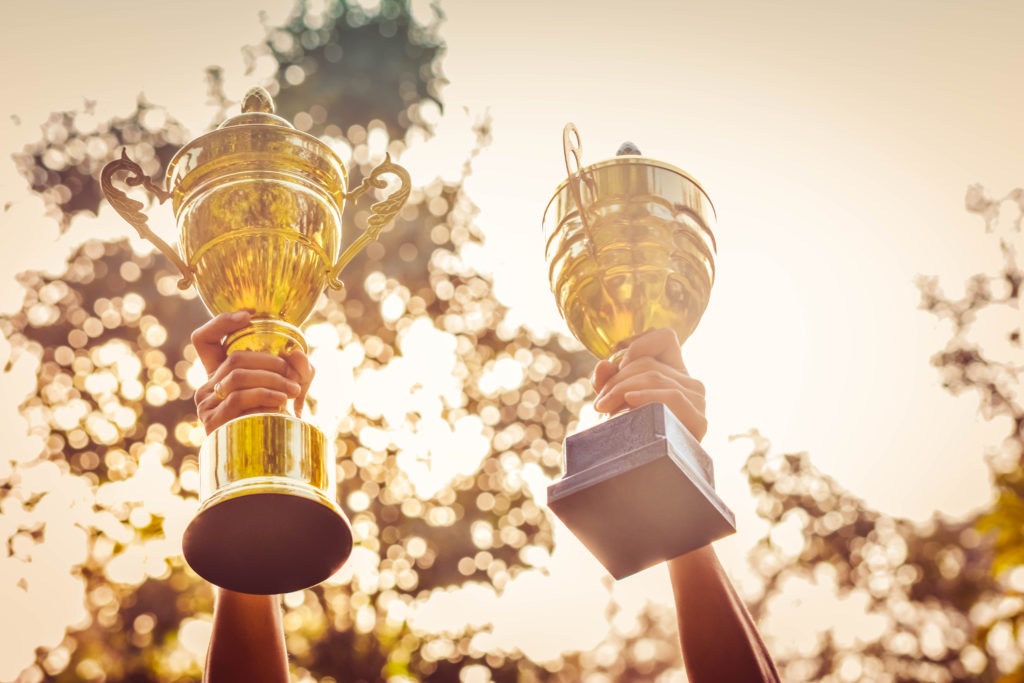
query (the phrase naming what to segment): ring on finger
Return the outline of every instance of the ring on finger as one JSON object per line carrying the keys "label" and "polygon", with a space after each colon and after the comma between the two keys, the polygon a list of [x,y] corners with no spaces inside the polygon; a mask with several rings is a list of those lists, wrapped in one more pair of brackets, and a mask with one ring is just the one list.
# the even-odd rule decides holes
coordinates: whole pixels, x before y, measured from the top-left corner
{"label": "ring on finger", "polygon": [[227,398],[227,393],[225,392],[221,382],[217,382],[214,386],[214,393],[219,399],[223,401]]}

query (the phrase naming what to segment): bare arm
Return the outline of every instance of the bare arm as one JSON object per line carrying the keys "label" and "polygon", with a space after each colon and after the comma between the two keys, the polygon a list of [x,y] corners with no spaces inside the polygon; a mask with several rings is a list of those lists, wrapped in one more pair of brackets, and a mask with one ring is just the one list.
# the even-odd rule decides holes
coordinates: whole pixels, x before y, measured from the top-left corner
{"label": "bare arm", "polygon": [[[222,343],[224,337],[248,324],[249,313],[221,314],[195,331],[192,341],[210,379],[196,391],[195,399],[199,416],[208,433],[232,419],[250,412],[281,409],[290,397],[295,399],[296,412],[301,412],[303,399],[312,377],[312,370],[305,356],[297,352],[285,358],[263,353],[241,352],[226,356]],[[219,589],[215,607],[213,628],[203,680],[208,683],[287,683],[289,675],[279,596],[245,594]]]}
{"label": "bare arm", "polygon": [[693,683],[714,682],[718,683],[776,682],[780,680],[771,657],[752,619],[725,573],[710,545],[667,562],[674,594],[682,652],[689,680]]}
{"label": "bare arm", "polygon": [[[769,653],[752,619],[725,573],[712,548],[708,546],[668,561],[675,601],[683,660],[691,683],[736,683],[777,682],[779,678]],[[638,337],[620,354],[607,361],[601,361],[595,369],[594,384],[598,392],[594,408],[610,413],[655,402],[664,403],[699,441],[708,430],[705,415],[705,391],[702,384],[689,376],[683,363],[677,338],[671,330],[654,330]]]}
{"label": "bare arm", "polygon": [[279,597],[272,595],[250,595],[220,589],[215,609],[213,630],[203,680],[208,683],[287,683],[289,676]]}

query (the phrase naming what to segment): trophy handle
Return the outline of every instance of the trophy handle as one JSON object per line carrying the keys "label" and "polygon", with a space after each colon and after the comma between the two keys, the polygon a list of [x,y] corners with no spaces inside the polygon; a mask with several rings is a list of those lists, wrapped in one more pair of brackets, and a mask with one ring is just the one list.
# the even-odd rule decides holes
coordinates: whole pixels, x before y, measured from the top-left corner
{"label": "trophy handle", "polygon": [[355,201],[371,188],[382,189],[388,184],[379,177],[387,172],[397,176],[401,182],[400,187],[385,199],[372,205],[366,228],[341,255],[329,274],[328,285],[332,288],[337,289],[343,286],[340,277],[341,270],[369,243],[376,240],[385,227],[389,225],[405,204],[411,192],[411,179],[405,168],[391,162],[389,153],[385,158],[357,188],[346,194],[346,198]]}
{"label": "trophy handle", "polygon": [[142,211],[144,207],[142,202],[129,198],[127,194],[113,185],[113,176],[120,171],[127,171],[132,174],[123,181],[129,186],[135,187],[141,186],[157,198],[160,205],[173,195],[156,184],[144,173],[140,166],[127,157],[127,150],[123,147],[121,158],[106,164],[101,173],[101,186],[104,194],[111,205],[128,223],[134,227],[140,236],[154,245],[177,266],[182,276],[178,283],[179,289],[185,290],[192,284],[193,276],[191,269],[182,259],[177,252],[148,227],[148,219]]}
{"label": "trophy handle", "polygon": [[587,185],[593,195],[593,180],[584,172],[582,162],[582,144],[579,132],[574,123],[570,122],[563,127],[563,149],[570,193],[573,200],[577,207],[581,222],[585,230],[589,232],[589,228],[581,188],[581,182]]}

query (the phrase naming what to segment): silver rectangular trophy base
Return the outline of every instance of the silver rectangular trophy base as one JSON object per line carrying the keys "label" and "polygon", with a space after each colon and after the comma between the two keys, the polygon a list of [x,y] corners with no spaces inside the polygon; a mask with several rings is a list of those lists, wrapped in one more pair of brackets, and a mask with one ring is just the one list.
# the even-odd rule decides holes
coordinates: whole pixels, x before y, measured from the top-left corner
{"label": "silver rectangular trophy base", "polygon": [[617,580],[660,562],[682,555],[736,531],[734,515],[714,491],[713,466],[709,455],[663,404],[652,404],[618,415],[601,424],[567,438],[565,445],[566,476],[548,488],[548,505]]}

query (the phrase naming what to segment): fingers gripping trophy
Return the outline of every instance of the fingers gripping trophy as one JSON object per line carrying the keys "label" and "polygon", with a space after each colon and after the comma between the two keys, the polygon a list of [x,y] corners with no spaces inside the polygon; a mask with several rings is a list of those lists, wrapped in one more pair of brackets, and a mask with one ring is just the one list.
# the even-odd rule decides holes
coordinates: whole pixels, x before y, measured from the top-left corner
{"label": "fingers gripping trophy", "polygon": [[[694,331],[707,305],[714,276],[714,207],[701,186],[688,174],[668,164],[642,156],[629,142],[622,146],[617,157],[583,167],[580,134],[571,122],[564,128],[563,143],[568,178],[556,190],[542,217],[550,282],[558,307],[573,335],[598,358],[616,360],[618,352],[646,331],[668,328],[683,342]],[[663,404],[650,404],[618,415],[601,424],[568,437],[565,444],[565,477],[548,488],[548,505],[617,579],[703,546],[736,530],[733,514],[715,492],[712,461],[696,440]]]}
{"label": "fingers gripping trophy", "polygon": [[[168,164],[165,189],[150,179],[125,155],[104,167],[101,180],[106,197],[121,216],[171,260],[181,272],[180,288],[194,285],[212,315],[246,309],[251,312],[250,324],[225,339],[226,352],[260,351],[278,355],[308,348],[300,329],[325,287],[340,288],[342,268],[392,221],[407,200],[412,186],[406,170],[386,159],[356,188],[349,191],[346,167],[334,151],[321,140],[297,130],[275,114],[270,94],[256,87],[244,97],[241,113],[185,145]],[[207,437],[200,451],[200,509],[182,539],[185,558],[194,570],[212,583],[235,591],[258,594],[284,593],[315,585],[340,568],[352,550],[352,531],[336,500],[336,468],[332,445],[318,428],[283,411],[245,415],[220,426]],[[113,185],[114,176],[125,172],[125,184],[144,187],[162,202],[171,199],[180,234],[180,254],[153,233],[139,203]],[[372,205],[366,229],[341,252],[342,207],[373,189],[386,188],[385,174],[397,176],[401,184],[388,198]]]}

